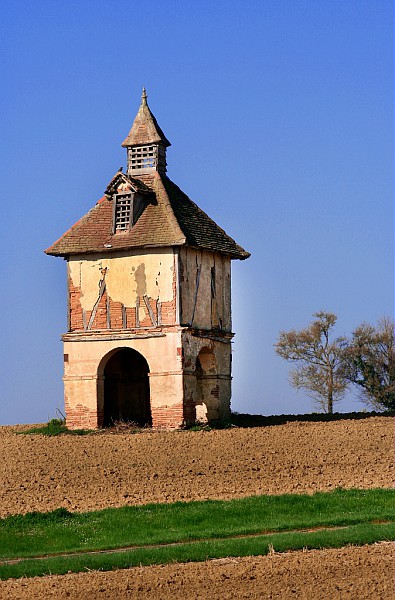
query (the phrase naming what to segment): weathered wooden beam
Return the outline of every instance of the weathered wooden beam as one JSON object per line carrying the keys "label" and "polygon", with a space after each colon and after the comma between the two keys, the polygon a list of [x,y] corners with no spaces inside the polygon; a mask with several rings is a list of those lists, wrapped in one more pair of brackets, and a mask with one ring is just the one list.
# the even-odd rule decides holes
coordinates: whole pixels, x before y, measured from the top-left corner
{"label": "weathered wooden beam", "polygon": [[107,269],[103,269],[102,272],[103,278],[100,280],[99,285],[99,293],[98,298],[93,308],[87,328],[87,330],[90,330],[93,324],[98,308],[101,299],[106,289],[105,277]]}
{"label": "weathered wooden beam", "polygon": [[140,300],[138,295],[136,298],[136,328],[139,328],[140,326],[139,314]]}
{"label": "weathered wooden beam", "polygon": [[201,267],[198,267],[197,271],[196,282],[196,287],[194,297],[194,302],[191,320],[190,323],[190,325],[192,328],[194,319],[197,301],[198,292],[200,279]]}
{"label": "weathered wooden beam", "polygon": [[152,323],[155,328],[157,326],[157,322],[151,306],[147,295],[143,295],[143,299],[148,312]]}
{"label": "weathered wooden beam", "polygon": [[127,328],[127,315],[126,308],[123,303],[122,305],[121,303],[122,317],[122,328],[125,329]]}
{"label": "weathered wooden beam", "polygon": [[106,319],[107,329],[111,329],[111,324],[110,307],[110,300],[107,292],[106,299]]}
{"label": "weathered wooden beam", "polygon": [[162,325],[162,306],[161,301],[160,303],[158,299],[156,302],[157,312],[157,320],[158,326]]}

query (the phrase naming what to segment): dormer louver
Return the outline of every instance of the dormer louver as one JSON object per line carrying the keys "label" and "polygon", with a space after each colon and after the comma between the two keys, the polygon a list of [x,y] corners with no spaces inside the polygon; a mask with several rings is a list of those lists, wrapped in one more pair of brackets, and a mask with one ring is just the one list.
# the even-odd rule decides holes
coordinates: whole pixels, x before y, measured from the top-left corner
{"label": "dormer louver", "polygon": [[136,223],[143,211],[146,203],[142,194],[133,192],[127,193],[118,193],[113,195],[114,216],[113,217],[113,229],[114,233],[119,232],[125,232],[131,229]]}
{"label": "dormer louver", "polygon": [[113,198],[114,206],[114,232],[119,231],[126,231],[132,226],[131,219],[133,203],[132,194],[130,193],[128,194],[114,194]]}

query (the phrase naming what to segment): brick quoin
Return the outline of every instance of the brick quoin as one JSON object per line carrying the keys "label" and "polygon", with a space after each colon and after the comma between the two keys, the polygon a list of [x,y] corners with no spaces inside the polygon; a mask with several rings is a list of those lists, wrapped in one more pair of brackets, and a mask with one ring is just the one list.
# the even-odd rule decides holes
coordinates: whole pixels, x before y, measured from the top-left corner
{"label": "brick quoin", "polygon": [[68,403],[65,403],[66,413],[66,422],[67,426],[71,429],[81,428],[82,429],[94,429],[98,427],[98,412],[94,410],[90,410],[80,404],[72,408]]}
{"label": "brick quoin", "polygon": [[80,301],[81,291],[79,287],[75,287],[72,282],[71,277],[68,278],[69,292],[69,317],[70,329],[71,331],[78,330],[83,330],[83,324],[82,309]]}

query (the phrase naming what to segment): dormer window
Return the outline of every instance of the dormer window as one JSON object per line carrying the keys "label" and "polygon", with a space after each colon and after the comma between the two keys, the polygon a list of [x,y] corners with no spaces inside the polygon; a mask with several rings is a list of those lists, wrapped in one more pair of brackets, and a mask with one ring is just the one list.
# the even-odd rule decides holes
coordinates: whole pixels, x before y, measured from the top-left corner
{"label": "dormer window", "polygon": [[127,194],[123,195],[115,195],[115,228],[114,226],[115,231],[122,231],[130,229],[131,202],[132,198],[132,194]]}
{"label": "dormer window", "polygon": [[118,232],[127,231],[135,224],[142,213],[144,209],[144,200],[141,194],[135,193],[126,193],[122,194],[113,194],[114,210],[114,233]]}

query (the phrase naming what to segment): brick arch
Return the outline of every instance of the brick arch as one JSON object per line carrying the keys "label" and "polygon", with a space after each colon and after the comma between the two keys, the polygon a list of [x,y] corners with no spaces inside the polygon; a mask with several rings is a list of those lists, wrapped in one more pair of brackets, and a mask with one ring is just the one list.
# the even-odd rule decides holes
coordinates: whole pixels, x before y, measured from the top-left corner
{"label": "brick arch", "polygon": [[218,419],[217,400],[218,402],[218,379],[217,362],[215,354],[211,348],[205,346],[200,350],[196,359],[196,400],[195,404],[196,418],[196,422],[207,422]]}
{"label": "brick arch", "polygon": [[111,351],[103,357],[99,364],[98,371],[98,384],[100,388],[97,399],[101,398],[101,426],[107,427],[113,425],[116,421],[133,422],[141,426],[152,425],[149,378],[149,364],[143,355],[131,347],[119,347]]}
{"label": "brick arch", "polygon": [[208,346],[204,346],[200,351],[197,357],[196,362],[196,367],[202,371],[202,374],[207,376],[211,374],[217,374],[217,363],[215,355],[213,351]]}

